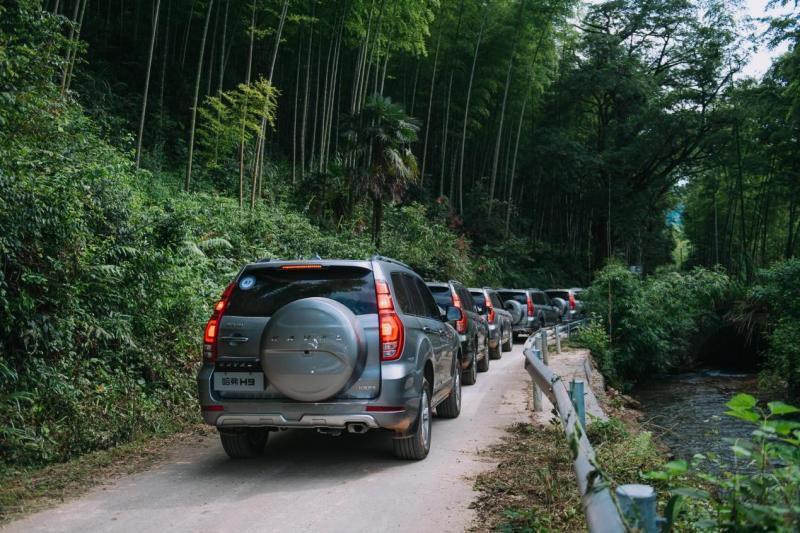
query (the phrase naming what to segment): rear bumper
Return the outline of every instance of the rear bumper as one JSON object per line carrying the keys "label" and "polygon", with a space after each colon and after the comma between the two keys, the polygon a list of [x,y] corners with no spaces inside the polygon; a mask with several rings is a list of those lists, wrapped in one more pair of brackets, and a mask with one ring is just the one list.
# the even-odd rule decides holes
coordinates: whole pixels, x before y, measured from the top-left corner
{"label": "rear bumper", "polygon": [[343,429],[352,424],[361,424],[370,428],[381,428],[401,432],[406,431],[417,418],[419,406],[419,394],[422,376],[409,364],[399,362],[382,367],[381,391],[378,397],[370,400],[349,400],[308,403],[282,399],[223,399],[212,390],[214,365],[204,364],[197,376],[198,390],[203,420],[206,424],[217,427],[326,428]]}
{"label": "rear bumper", "polygon": [[489,325],[488,338],[490,348],[496,348],[499,344],[501,340],[500,337],[501,332],[499,327],[493,324]]}
{"label": "rear bumper", "polygon": [[525,322],[518,324],[512,325],[512,330],[514,334],[525,334],[529,335],[535,332],[539,328],[534,318],[527,318]]}

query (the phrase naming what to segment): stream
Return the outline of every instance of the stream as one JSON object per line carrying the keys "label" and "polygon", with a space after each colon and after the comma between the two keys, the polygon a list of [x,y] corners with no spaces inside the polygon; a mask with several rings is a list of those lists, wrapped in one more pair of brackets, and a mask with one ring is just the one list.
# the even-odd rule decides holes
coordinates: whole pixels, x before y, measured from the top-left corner
{"label": "stream", "polygon": [[731,456],[729,439],[741,438],[748,439],[753,429],[753,425],[724,414],[727,409],[724,404],[737,392],[755,393],[757,382],[755,374],[738,374],[708,369],[691,373],[659,376],[638,386],[633,393],[644,411],[645,427],[655,433],[670,449],[676,459],[691,459],[695,453],[715,452],[722,456]]}

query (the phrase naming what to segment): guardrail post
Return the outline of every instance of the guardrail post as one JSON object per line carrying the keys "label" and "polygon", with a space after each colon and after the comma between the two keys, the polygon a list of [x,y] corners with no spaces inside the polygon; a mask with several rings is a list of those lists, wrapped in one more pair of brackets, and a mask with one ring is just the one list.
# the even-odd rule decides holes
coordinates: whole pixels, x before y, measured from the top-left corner
{"label": "guardrail post", "polygon": [[585,411],[584,381],[580,379],[575,379],[570,382],[570,396],[582,427],[586,428]]}
{"label": "guardrail post", "polygon": [[560,326],[556,325],[554,329],[555,329],[555,336],[557,352],[559,354],[563,353],[562,352],[560,336]]}
{"label": "guardrail post", "polygon": [[[533,380],[533,403],[535,412],[543,412],[543,396],[542,391],[537,384],[535,380]],[[542,358],[542,354],[541,350],[536,350],[536,341],[533,344],[533,352],[536,357],[541,360]]]}
{"label": "guardrail post", "polygon": [[540,331],[541,345],[541,349],[542,359],[545,365],[549,365],[548,343],[547,340],[547,331],[543,329]]}
{"label": "guardrail post", "polygon": [[616,490],[617,499],[621,510],[629,527],[633,530],[642,531],[646,533],[658,533],[656,492],[651,486],[640,484],[627,484],[618,487]]}

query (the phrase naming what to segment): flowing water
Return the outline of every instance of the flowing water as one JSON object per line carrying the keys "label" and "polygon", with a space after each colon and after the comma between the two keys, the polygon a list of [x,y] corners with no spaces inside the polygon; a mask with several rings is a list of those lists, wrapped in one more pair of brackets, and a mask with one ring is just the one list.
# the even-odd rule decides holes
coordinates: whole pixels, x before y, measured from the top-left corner
{"label": "flowing water", "polygon": [[646,421],[645,426],[652,430],[666,444],[677,459],[689,459],[696,453],[715,452],[723,456],[731,456],[729,439],[748,438],[755,426],[726,415],[725,403],[737,392],[755,393],[756,387],[756,376],[752,374],[734,374],[713,370],[704,370],[699,372],[667,376],[660,376],[640,385],[634,395],[641,402]]}

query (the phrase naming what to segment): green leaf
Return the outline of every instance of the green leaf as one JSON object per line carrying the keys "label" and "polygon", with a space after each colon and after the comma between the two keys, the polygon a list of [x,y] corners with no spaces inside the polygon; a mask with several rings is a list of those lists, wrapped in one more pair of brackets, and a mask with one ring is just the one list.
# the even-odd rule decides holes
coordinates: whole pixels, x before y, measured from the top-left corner
{"label": "green leaf", "polygon": [[686,497],[688,498],[705,500],[710,498],[710,494],[705,490],[687,487],[679,487],[681,488],[672,489],[671,492],[674,495]]}
{"label": "green leaf", "polygon": [[737,445],[732,445],[731,449],[737,457],[743,457],[748,458],[752,456],[751,452],[745,448]]}
{"label": "green leaf", "polygon": [[782,415],[796,413],[800,412],[800,408],[798,408],[780,401],[774,401],[768,403],[769,410],[772,415]]}
{"label": "green leaf", "polygon": [[671,461],[665,464],[664,468],[667,473],[673,476],[682,474],[686,472],[688,468],[688,463],[684,460],[678,460],[676,461]]}
{"label": "green leaf", "polygon": [[752,411],[736,410],[730,410],[725,412],[725,414],[740,419],[751,422],[757,422],[761,419],[758,414]]}
{"label": "green leaf", "polygon": [[747,409],[751,409],[756,406],[757,400],[752,396],[748,394],[743,393],[739,393],[734,396],[730,401],[726,403],[726,406],[733,410]]}

